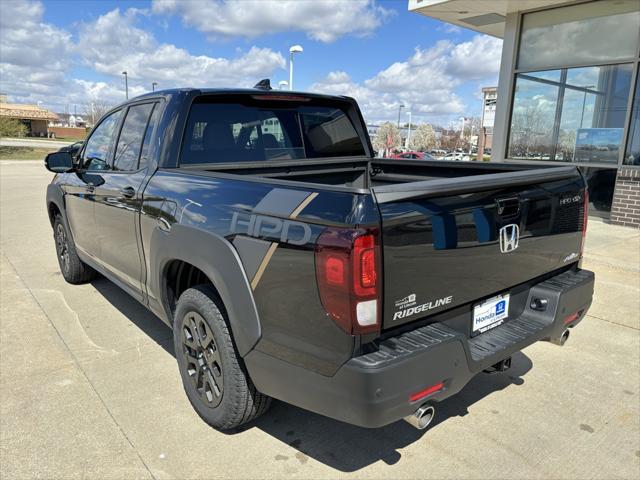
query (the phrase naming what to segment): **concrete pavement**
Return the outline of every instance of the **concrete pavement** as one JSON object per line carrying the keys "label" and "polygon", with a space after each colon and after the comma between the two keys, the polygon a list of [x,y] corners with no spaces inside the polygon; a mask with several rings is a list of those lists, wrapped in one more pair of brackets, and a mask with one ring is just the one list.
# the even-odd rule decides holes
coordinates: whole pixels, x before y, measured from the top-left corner
{"label": "concrete pavement", "polygon": [[640,478],[640,232],[590,220],[585,266],[597,272],[595,304],[564,348],[540,342],[514,357],[513,368],[505,374],[477,376],[461,393],[440,405],[433,426],[423,433],[401,422],[374,431],[352,427],[276,401],[266,416],[237,432],[225,435],[206,426],[193,411],[183,393],[171,344],[171,333],[158,319],[104,278],[82,286],[66,285],[59,272],[44,203],[46,185],[51,176],[39,162],[0,162],[0,477],[5,478],[484,478]]}

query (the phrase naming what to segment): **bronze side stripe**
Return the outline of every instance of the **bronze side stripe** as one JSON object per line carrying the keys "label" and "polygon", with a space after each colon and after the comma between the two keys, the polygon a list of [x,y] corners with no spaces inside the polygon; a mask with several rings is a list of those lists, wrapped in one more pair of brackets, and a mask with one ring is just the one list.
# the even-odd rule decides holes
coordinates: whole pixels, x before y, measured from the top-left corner
{"label": "bronze side stripe", "polygon": [[307,207],[312,200],[318,196],[318,192],[313,192],[304,199],[293,211],[290,215],[289,219],[295,219],[301,213],[303,209]]}
{"label": "bronze side stripe", "polygon": [[261,263],[251,283],[252,290],[255,290],[270,260],[278,246],[278,242],[273,242],[270,246]]}

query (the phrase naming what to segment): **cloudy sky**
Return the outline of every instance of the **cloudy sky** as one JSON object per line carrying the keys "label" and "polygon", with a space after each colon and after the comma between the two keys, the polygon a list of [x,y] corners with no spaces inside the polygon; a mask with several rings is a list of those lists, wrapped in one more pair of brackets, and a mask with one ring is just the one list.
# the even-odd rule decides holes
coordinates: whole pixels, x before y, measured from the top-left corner
{"label": "cloudy sky", "polygon": [[124,100],[123,69],[129,73],[130,96],[150,91],[152,82],[158,82],[158,88],[184,87],[251,86],[260,78],[270,78],[273,85],[288,78],[288,48],[294,44],[301,44],[305,51],[295,58],[295,90],[352,95],[359,101],[367,120],[376,121],[397,118],[398,105],[405,104],[417,120],[445,124],[461,116],[479,115],[481,110],[480,87],[496,85],[501,51],[501,40],[451,26],[407,11],[407,0],[220,0],[82,1],[78,0],[32,1],[1,0],[0,5],[0,89],[15,103],[41,103],[47,107],[62,113],[95,99],[115,104]]}

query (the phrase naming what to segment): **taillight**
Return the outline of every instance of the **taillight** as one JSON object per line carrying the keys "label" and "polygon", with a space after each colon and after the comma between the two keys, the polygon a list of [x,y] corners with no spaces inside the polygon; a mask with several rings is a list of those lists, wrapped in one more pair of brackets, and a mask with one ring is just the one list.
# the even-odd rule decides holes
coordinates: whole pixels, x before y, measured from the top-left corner
{"label": "taillight", "polygon": [[585,188],[584,193],[583,221],[582,228],[582,235],[580,251],[581,257],[583,253],[586,237],[587,225],[588,221],[589,205],[589,195],[588,190],[589,189]]}
{"label": "taillight", "polygon": [[353,244],[352,259],[353,257],[353,287],[356,294],[360,296],[366,296],[375,295],[376,291],[376,286],[377,274],[375,261],[376,257],[375,250],[375,239],[373,234],[366,234],[356,238]]}
{"label": "taillight", "polygon": [[381,307],[380,246],[377,231],[328,228],[318,237],[316,251],[316,277],[321,301],[328,314],[342,329],[351,334],[361,334],[379,330],[380,326]]}

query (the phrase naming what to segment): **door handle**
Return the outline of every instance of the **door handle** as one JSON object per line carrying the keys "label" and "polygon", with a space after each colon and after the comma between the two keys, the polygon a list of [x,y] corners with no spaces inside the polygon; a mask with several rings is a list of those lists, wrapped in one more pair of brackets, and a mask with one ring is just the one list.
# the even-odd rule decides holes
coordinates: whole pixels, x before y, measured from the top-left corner
{"label": "door handle", "polygon": [[121,190],[121,194],[126,198],[133,198],[135,195],[135,190],[133,187],[127,186],[129,187],[125,187]]}

